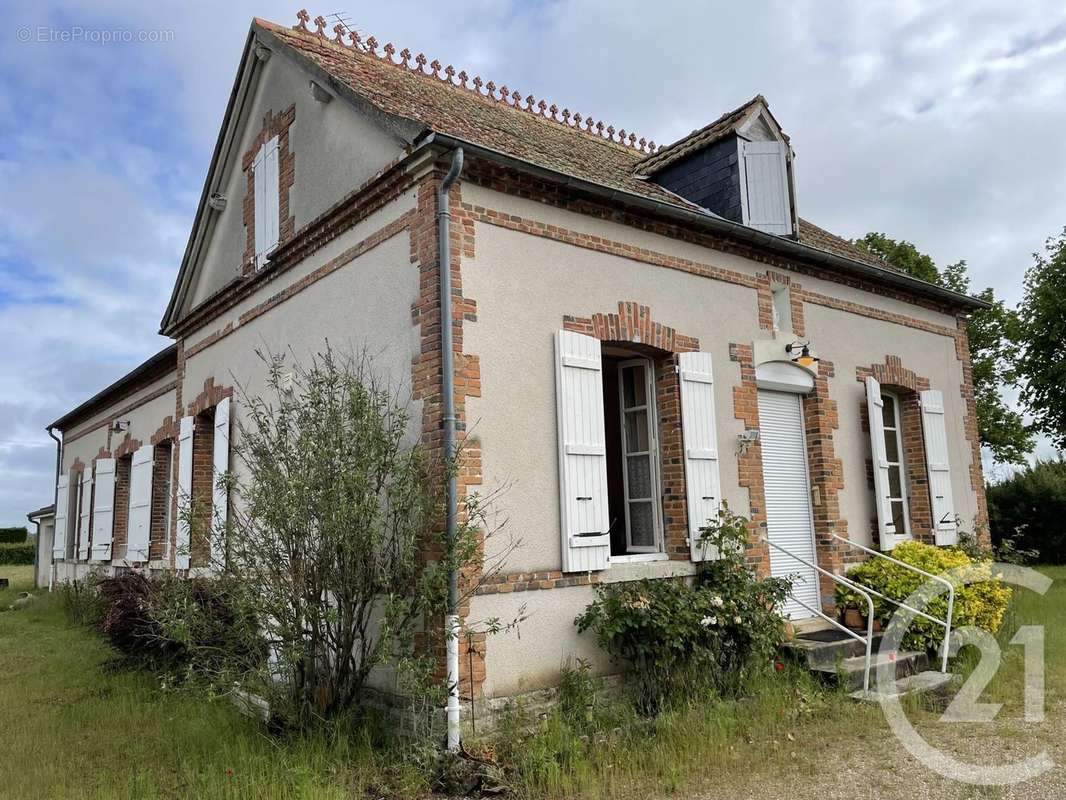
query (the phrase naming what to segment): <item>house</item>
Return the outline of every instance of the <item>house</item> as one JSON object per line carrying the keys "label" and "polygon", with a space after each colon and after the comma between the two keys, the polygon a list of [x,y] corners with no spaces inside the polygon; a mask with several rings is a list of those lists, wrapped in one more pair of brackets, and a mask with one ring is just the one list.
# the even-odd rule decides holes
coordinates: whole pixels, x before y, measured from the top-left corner
{"label": "house", "polygon": [[[567,659],[583,656],[605,670],[604,656],[571,622],[593,599],[596,584],[690,574],[704,557],[697,533],[723,502],[752,520],[748,559],[761,575],[799,576],[784,610],[796,619],[832,605],[832,583],[808,564],[836,573],[866,554],[859,546],[889,550],[906,538],[951,545],[963,528],[984,538],[986,513],[967,338],[967,313],[984,303],[908,276],[800,217],[792,144],[761,95],[665,148],[584,115],[350,31],[300,11],[295,27],[253,20],[188,243],[160,329],[174,343],[51,425],[63,439],[57,481],[53,580],[124,569],[196,571],[210,555],[178,512],[179,497],[191,497],[224,516],[230,502],[211,477],[227,469],[240,415],[233,386],[262,390],[267,375],[255,349],[309,355],[329,340],[375,352],[377,368],[409,385],[418,432],[428,447],[440,452],[444,417],[438,257],[442,241],[448,245],[455,414],[462,447],[459,496],[508,485],[498,502],[520,544],[462,610],[467,619],[526,617],[519,636],[474,637],[461,662],[464,694],[496,699],[552,683]],[[462,165],[447,200],[446,237],[438,239],[438,189]]]}

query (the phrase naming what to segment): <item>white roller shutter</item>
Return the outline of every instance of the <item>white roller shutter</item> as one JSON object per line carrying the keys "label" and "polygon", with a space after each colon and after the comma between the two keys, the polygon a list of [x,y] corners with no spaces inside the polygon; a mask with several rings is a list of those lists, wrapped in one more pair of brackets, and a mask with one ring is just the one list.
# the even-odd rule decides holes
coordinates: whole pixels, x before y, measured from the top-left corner
{"label": "white roller shutter", "polygon": [[181,569],[188,569],[190,564],[190,528],[188,516],[192,495],[193,451],[193,437],[194,417],[186,416],[180,420],[178,443],[179,451],[178,488],[177,486],[178,511],[176,547],[176,568]]}
{"label": "white roller shutter", "polygon": [[116,471],[116,460],[111,458],[97,460],[96,467],[91,558],[95,560],[110,560],[112,556],[112,549]]}
{"label": "white roller shutter", "polygon": [[128,528],[125,559],[129,561],[144,562],[149,561],[149,547],[151,523],[151,504],[154,449],[152,445],[146,445],[137,449],[132,456],[130,474]]}
{"label": "white roller shutter", "polygon": [[228,493],[225,486],[220,486],[219,478],[229,471],[230,437],[230,420],[231,402],[230,398],[223,398],[215,407],[213,446],[213,466],[214,476],[212,511],[212,523],[213,527],[211,539],[213,561],[221,557],[222,553],[214,552],[218,537],[225,529],[228,516]]}
{"label": "white roller shutter", "polygon": [[711,353],[696,352],[679,354],[680,391],[690,553],[693,562],[718,556],[712,546],[700,544],[701,529],[711,520],[717,519],[721,497],[712,362]]}
{"label": "white roller shutter", "polygon": [[789,195],[786,154],[787,146],[781,142],[754,142],[742,141],[740,145],[744,172],[744,197],[745,225],[776,235],[789,235],[792,231],[792,218]]}
{"label": "white roller shutter", "polygon": [[93,483],[91,466],[83,470],[80,484],[79,529],[77,559],[82,560],[88,560],[90,555],[89,543],[92,517],[92,491]]}
{"label": "white roller shutter", "polygon": [[600,343],[597,339],[561,329],[556,335],[557,420],[560,474],[560,505],[563,571],[575,572],[609,568],[610,546],[605,434]]}
{"label": "white roller shutter", "polygon": [[53,540],[53,559],[57,560],[66,558],[66,547],[68,530],[69,480],[68,475],[60,474],[57,481],[56,504]]}
{"label": "white roller shutter", "polygon": [[933,521],[935,544],[942,546],[957,544],[958,536],[957,523],[953,500],[944,408],[942,393],[937,390],[928,390],[920,393],[923,429]]}

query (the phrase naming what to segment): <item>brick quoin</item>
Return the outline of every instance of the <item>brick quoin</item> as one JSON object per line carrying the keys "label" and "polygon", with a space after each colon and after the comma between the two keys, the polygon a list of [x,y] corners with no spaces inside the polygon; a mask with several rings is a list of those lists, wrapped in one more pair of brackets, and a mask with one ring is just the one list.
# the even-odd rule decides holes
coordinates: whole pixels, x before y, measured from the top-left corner
{"label": "brick quoin", "polygon": [[209,410],[196,415],[194,419],[192,447],[192,485],[191,494],[194,519],[190,544],[190,567],[205,567],[210,565],[210,552],[209,548],[212,519],[211,507],[213,494],[213,457],[214,413]]}
{"label": "brick quoin", "polygon": [[128,518],[130,494],[130,483],[132,460],[132,456],[126,455],[116,459],[115,493],[113,523],[112,558],[125,558],[128,539]]}
{"label": "brick quoin", "polygon": [[149,541],[149,560],[156,561],[163,559],[167,554],[166,525],[169,496],[172,486],[170,471],[173,460],[173,439],[169,438],[153,445],[153,461]]}
{"label": "brick quoin", "polygon": [[[739,486],[749,489],[749,534],[746,552],[746,560],[760,578],[770,577],[770,556],[767,541],[767,526],[764,479],[762,468],[761,440],[750,443],[737,453]],[[740,365],[740,384],[733,387],[734,417],[743,422],[745,429],[756,429],[760,427],[756,378],[753,349],[751,344],[731,343],[729,347],[731,360]]]}

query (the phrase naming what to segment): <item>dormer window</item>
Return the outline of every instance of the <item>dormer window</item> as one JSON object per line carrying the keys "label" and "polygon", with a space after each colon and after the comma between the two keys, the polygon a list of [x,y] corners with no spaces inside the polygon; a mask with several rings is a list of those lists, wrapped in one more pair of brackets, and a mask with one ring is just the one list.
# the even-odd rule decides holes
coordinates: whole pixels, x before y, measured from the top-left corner
{"label": "dormer window", "polygon": [[253,162],[254,188],[254,214],[255,264],[256,270],[261,269],[266,262],[268,256],[279,244],[280,215],[279,202],[280,198],[278,156],[278,137],[274,136],[260,148]]}
{"label": "dormer window", "polygon": [[741,138],[739,142],[741,201],[744,224],[769,233],[785,236],[792,234],[792,219],[787,162],[787,144],[777,141],[746,141]]}

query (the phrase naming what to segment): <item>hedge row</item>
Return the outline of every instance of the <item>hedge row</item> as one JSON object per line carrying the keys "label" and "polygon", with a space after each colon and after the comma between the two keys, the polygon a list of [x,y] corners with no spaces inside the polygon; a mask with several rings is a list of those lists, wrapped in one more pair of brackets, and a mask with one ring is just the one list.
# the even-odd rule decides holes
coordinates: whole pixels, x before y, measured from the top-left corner
{"label": "hedge row", "polygon": [[4,543],[0,545],[0,565],[32,565],[34,561],[36,546],[31,543]]}
{"label": "hedge row", "polygon": [[26,527],[0,527],[0,544],[7,543],[23,543],[27,541],[28,531]]}

